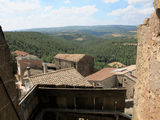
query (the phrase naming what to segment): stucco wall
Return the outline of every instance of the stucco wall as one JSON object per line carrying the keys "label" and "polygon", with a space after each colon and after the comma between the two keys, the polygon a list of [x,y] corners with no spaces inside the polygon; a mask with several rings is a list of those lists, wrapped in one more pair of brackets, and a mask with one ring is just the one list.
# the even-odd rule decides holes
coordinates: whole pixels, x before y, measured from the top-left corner
{"label": "stucco wall", "polygon": [[117,82],[116,77],[117,76],[112,76],[100,82],[104,89],[105,88],[111,88],[116,87]]}

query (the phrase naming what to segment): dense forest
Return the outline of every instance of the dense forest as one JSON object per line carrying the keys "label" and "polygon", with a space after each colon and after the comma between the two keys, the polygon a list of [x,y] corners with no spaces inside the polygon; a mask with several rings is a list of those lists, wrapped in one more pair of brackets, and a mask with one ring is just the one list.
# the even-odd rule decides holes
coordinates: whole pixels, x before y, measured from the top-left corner
{"label": "dense forest", "polygon": [[[119,44],[117,45],[112,43],[136,43],[137,39],[131,35],[133,37],[127,36],[129,35],[125,36],[114,37],[112,36],[108,37],[96,35],[92,35],[87,33],[71,32],[58,32],[50,34],[35,32],[5,32],[5,36],[8,44],[11,50],[12,51],[17,50],[21,50],[38,56],[45,62],[54,62],[54,56],[58,53],[81,53],[90,55],[94,57],[95,59],[95,68],[100,69],[107,66],[108,63],[117,61],[127,65],[135,64],[137,47],[134,45],[127,45]],[[75,39],[78,38],[82,38],[84,39],[77,40]]]}

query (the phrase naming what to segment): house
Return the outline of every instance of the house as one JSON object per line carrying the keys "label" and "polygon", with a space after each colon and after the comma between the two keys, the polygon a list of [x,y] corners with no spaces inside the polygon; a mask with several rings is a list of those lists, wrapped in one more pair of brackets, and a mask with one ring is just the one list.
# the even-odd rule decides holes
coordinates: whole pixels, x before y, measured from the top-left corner
{"label": "house", "polygon": [[136,83],[137,78],[136,75],[136,65],[130,65],[132,66],[128,66],[124,68],[118,68],[120,69],[112,68],[105,68],[93,74],[86,77],[85,79],[90,82],[93,86],[97,87],[110,88],[126,88],[127,92],[126,93],[126,97],[129,99],[133,98],[134,94],[134,87]]}
{"label": "house", "polygon": [[17,50],[11,53],[16,56],[22,56],[23,57],[29,55],[29,53],[23,51]]}
{"label": "house", "polygon": [[136,74],[136,65],[131,65],[129,66],[128,66],[124,68],[119,68],[121,69],[114,70],[114,74],[116,74],[118,82],[119,83],[117,87],[123,87],[127,89],[127,93],[126,94],[127,98],[133,98],[134,94],[134,87],[136,83],[137,79]]}
{"label": "house", "polygon": [[113,70],[116,70],[116,68],[105,68],[93,74],[86,77],[85,79],[90,82],[93,86],[97,87],[101,86],[99,87],[108,88],[112,88],[117,86],[117,81],[116,76],[113,72],[112,74]]}
{"label": "house", "polygon": [[23,82],[21,83],[24,84],[23,77],[25,70],[26,72],[27,67],[35,69],[42,70],[43,66],[42,68],[42,63],[41,59],[36,56],[32,55],[27,55],[25,56],[20,56],[16,57],[17,61],[18,72],[19,80]]}
{"label": "house", "polygon": [[56,68],[59,69],[74,67],[82,76],[87,76],[93,73],[94,67],[93,69],[94,65],[94,58],[91,56],[84,54],[57,54],[54,59]]}
{"label": "house", "polygon": [[49,85],[58,85],[73,86],[92,86],[89,82],[85,80],[83,76],[78,72],[77,71],[76,69],[72,68],[65,68],[67,69],[63,69],[52,72],[49,72],[45,74],[41,74],[33,76],[32,75],[29,79],[30,88],[31,87],[38,84]]}

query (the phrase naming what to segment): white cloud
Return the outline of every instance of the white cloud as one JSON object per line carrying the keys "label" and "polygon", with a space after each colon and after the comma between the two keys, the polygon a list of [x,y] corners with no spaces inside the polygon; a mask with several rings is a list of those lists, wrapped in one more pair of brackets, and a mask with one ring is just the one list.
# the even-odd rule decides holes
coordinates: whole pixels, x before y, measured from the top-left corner
{"label": "white cloud", "polygon": [[28,10],[25,11],[27,11],[26,14],[24,14],[20,12],[17,13],[20,15],[16,16],[14,16],[18,14],[16,13],[17,14],[11,13],[10,13],[6,16],[7,15],[2,15],[0,14],[0,22],[5,30],[9,30],[20,29],[28,28],[47,27],[56,27],[60,26],[77,25],[86,25],[95,23],[94,18],[93,20],[92,15],[96,13],[98,10],[95,5],[86,5],[88,6],[76,7],[64,7],[56,9],[52,9],[54,8],[51,6],[47,6],[43,8],[44,7],[36,8],[35,10],[28,12]]}
{"label": "white cloud", "polygon": [[143,23],[143,22],[146,17],[150,17],[150,16],[153,12],[154,10],[153,5],[153,1],[151,0],[125,0],[128,2],[128,6],[127,7],[114,10],[111,12],[107,14],[107,15],[112,17],[116,19],[114,22],[120,24],[127,24],[134,25],[132,24],[136,25],[142,23]]}
{"label": "white cloud", "polygon": [[46,6],[44,9],[44,11],[48,11],[52,10],[53,7],[51,6]]}
{"label": "white cloud", "polygon": [[153,1],[151,0],[127,0],[128,2],[128,4],[133,4],[146,3],[144,4],[149,3],[153,4]]}
{"label": "white cloud", "polygon": [[130,5],[125,8],[121,9],[119,9],[115,10],[108,14],[110,16],[116,16],[117,18],[117,22],[120,22],[120,25],[122,20],[124,22],[122,23],[131,24],[135,24],[135,25],[143,22],[143,21],[145,17],[149,17],[154,10],[153,7],[144,7],[146,6],[139,8],[134,7],[136,6]]}
{"label": "white cloud", "polygon": [[118,0],[104,0],[105,3],[114,3],[120,1]]}
{"label": "white cloud", "polygon": [[72,2],[70,0],[66,0],[64,1],[66,4],[70,4]]}
{"label": "white cloud", "polygon": [[123,9],[119,9],[115,10],[108,14],[108,15],[115,16],[119,16],[119,15],[131,12],[134,8],[133,6],[129,6]]}
{"label": "white cloud", "polygon": [[40,5],[39,0],[24,0],[26,1],[18,0],[14,1],[8,0],[0,0],[0,12],[4,12],[9,13],[13,12],[11,13],[16,12],[21,12],[33,10],[40,8]]}

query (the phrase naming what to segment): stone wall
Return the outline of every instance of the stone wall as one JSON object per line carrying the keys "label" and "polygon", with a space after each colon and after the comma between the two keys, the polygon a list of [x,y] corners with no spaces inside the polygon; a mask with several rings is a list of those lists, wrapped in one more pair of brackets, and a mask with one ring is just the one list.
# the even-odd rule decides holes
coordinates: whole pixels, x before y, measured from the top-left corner
{"label": "stone wall", "polygon": [[[18,120],[18,118],[15,111],[14,107],[17,109],[18,105],[17,93],[15,85],[15,80],[13,72],[13,61],[11,60],[11,56],[10,51],[7,44],[6,43],[2,30],[0,26],[0,120]],[[10,99],[9,98],[6,91],[8,91],[8,93],[11,99]],[[13,101],[11,102],[10,100],[11,100]],[[13,102],[13,104],[11,103]],[[12,105],[14,104],[14,106]]]}
{"label": "stone wall", "polygon": [[77,63],[77,70],[81,75],[85,77],[91,75],[93,73],[94,69],[94,58],[90,56],[86,55]]}
{"label": "stone wall", "polygon": [[155,0],[154,2],[154,6],[155,10],[150,19],[145,19],[144,24],[139,26],[138,29],[138,43],[137,62],[137,76],[138,80],[136,84],[135,93],[135,100],[134,111],[133,120],[159,120],[160,118],[160,69],[160,0]]}
{"label": "stone wall", "polygon": [[85,77],[93,73],[94,69],[94,58],[90,56],[86,55],[84,57],[77,62],[70,61],[62,59],[55,58],[54,60],[56,68],[59,69],[61,69],[73,67],[83,76]]}

